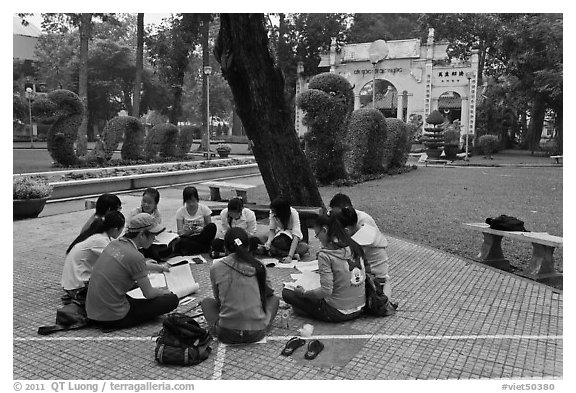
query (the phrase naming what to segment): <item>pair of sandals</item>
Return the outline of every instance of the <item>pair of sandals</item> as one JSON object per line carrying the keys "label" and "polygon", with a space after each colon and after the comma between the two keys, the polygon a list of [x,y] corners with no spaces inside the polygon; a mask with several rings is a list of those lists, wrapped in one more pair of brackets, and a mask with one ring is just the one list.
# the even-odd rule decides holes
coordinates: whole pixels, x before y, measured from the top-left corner
{"label": "pair of sandals", "polygon": [[[311,360],[315,359],[318,355],[324,348],[324,344],[318,340],[314,338],[308,345],[307,351],[304,356],[306,360]],[[290,356],[297,349],[305,344],[305,340],[298,337],[292,337],[286,344],[284,348],[281,353],[284,356]]]}

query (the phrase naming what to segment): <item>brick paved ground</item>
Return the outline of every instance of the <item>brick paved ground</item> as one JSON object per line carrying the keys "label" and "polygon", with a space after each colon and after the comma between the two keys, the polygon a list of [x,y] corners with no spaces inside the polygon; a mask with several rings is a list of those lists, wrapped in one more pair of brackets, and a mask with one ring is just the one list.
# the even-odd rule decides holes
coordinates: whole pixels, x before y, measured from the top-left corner
{"label": "brick paved ground", "polygon": [[[60,304],[61,290],[59,286],[64,251],[91,212],[82,210],[64,213],[49,205],[42,218],[13,222],[13,379],[190,379],[194,380],[227,379],[269,380],[274,379],[478,379],[563,378],[563,294],[549,287],[430,248],[388,236],[393,299],[401,304],[396,315],[385,318],[366,318],[335,325],[291,316],[289,329],[280,328],[278,318],[265,343],[242,346],[225,346],[215,341],[210,358],[194,368],[160,367],[154,360],[154,335],[161,327],[160,319],[136,328],[109,333],[93,328],[44,336],[37,335],[37,327],[54,323],[56,309]],[[314,325],[314,335],[325,343],[326,349],[313,361],[304,360],[304,347],[288,358],[279,355],[285,343],[306,322]],[[181,204],[181,188],[161,190],[160,210],[167,228],[175,229],[175,211]],[[209,264],[192,266],[194,277],[201,287],[194,296],[199,300],[211,294],[208,271]],[[290,270],[271,267],[268,271],[277,294],[281,291],[283,281],[289,281]],[[139,194],[125,194],[121,196],[124,213],[139,205]],[[208,190],[201,190],[201,198],[205,197]],[[181,307],[179,311],[191,309],[189,305]]]}

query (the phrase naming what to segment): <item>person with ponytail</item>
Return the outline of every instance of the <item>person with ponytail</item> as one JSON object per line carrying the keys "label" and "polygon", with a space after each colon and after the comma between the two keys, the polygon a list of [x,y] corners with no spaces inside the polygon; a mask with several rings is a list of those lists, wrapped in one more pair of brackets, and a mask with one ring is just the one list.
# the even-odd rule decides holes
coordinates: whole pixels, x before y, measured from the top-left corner
{"label": "person with ponytail", "polygon": [[249,249],[252,254],[259,247],[257,246],[264,243],[256,236],[257,226],[256,214],[252,210],[245,208],[242,198],[234,197],[228,203],[227,208],[223,209],[220,215],[221,219],[221,229],[212,243],[212,250],[210,254],[211,258],[218,258],[224,254],[224,235],[231,227],[239,227],[245,230],[249,237]]}
{"label": "person with ponytail", "polygon": [[227,231],[224,237],[224,246],[230,254],[220,260],[215,261],[210,270],[210,276],[214,297],[204,299],[201,304],[204,315],[209,326],[211,334],[217,337],[221,342],[231,344],[250,343],[259,341],[264,338],[277,312],[279,304],[279,298],[274,296],[267,275],[265,266],[251,255],[249,251],[249,236],[243,228],[233,227]]}
{"label": "person with ponytail", "polygon": [[61,284],[66,293],[65,299],[82,300],[86,295],[87,286],[94,265],[106,246],[114,239],[118,238],[122,232],[125,224],[125,219],[121,212],[113,210],[107,213],[102,217],[92,221],[89,227],[78,235],[70,245],[66,251],[66,255],[61,280]]}
{"label": "person with ponytail", "polygon": [[359,317],[365,304],[365,282],[366,274],[364,264],[365,257],[362,248],[350,238],[334,215],[330,216],[322,215],[315,221],[314,230],[322,246],[318,254],[318,262],[321,287],[315,289],[307,290],[300,286],[293,289],[284,288],[282,294],[284,301],[292,306],[295,313],[300,315],[327,322],[340,322],[354,319]]}

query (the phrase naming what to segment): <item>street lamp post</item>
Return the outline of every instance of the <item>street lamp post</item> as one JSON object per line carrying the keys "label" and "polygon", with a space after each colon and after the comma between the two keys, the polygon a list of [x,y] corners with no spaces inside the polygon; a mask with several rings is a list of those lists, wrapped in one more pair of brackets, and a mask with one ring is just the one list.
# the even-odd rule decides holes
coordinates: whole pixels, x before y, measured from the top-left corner
{"label": "street lamp post", "polygon": [[30,131],[30,136],[31,148],[34,148],[33,133],[33,125],[31,107],[31,100],[33,95],[33,91],[32,88],[28,87],[26,89],[26,94],[25,94],[28,100],[29,107],[29,111]]}
{"label": "street lamp post", "polygon": [[211,158],[210,145],[210,122],[209,99],[209,78],[211,74],[212,70],[212,66],[204,66],[203,71],[206,76],[206,82],[207,86],[206,93],[206,103],[207,107],[206,109],[207,117],[206,121],[207,133],[207,152],[208,160],[212,159]]}

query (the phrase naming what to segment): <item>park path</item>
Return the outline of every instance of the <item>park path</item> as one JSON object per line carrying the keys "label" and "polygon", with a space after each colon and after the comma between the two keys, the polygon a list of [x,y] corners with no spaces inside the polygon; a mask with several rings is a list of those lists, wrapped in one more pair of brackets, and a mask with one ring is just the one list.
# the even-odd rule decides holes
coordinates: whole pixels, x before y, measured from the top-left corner
{"label": "park path", "polygon": [[[36,334],[39,326],[53,323],[61,292],[59,285],[64,250],[91,213],[76,205],[60,211],[48,211],[39,218],[13,222],[13,379],[71,379],[186,380],[235,379],[265,380],[276,379],[402,379],[563,379],[563,294],[550,287],[437,250],[388,235],[393,300],[399,302],[398,314],[385,318],[366,318],[334,325],[291,316],[288,329],[281,328],[277,318],[265,343],[245,346],[228,346],[215,342],[209,359],[197,366],[188,368],[159,367],[155,362],[153,335],[159,331],[161,323],[156,321],[135,328],[109,333],[90,328],[43,337]],[[287,359],[279,354],[285,343],[305,322],[315,325],[314,336],[324,341],[325,349],[314,361],[305,361],[303,348]],[[162,189],[160,205],[164,224],[170,229],[175,229],[175,211],[181,204],[181,188]],[[198,301],[211,294],[208,264],[192,266],[193,274],[201,288],[195,296]],[[268,272],[276,293],[280,293],[283,281],[290,281],[288,269],[270,268]],[[140,204],[140,192],[120,195],[125,213]],[[206,198],[208,190],[200,189],[202,199]],[[191,306],[181,306],[178,311],[187,311]],[[312,246],[317,250],[318,244],[313,240]]]}

